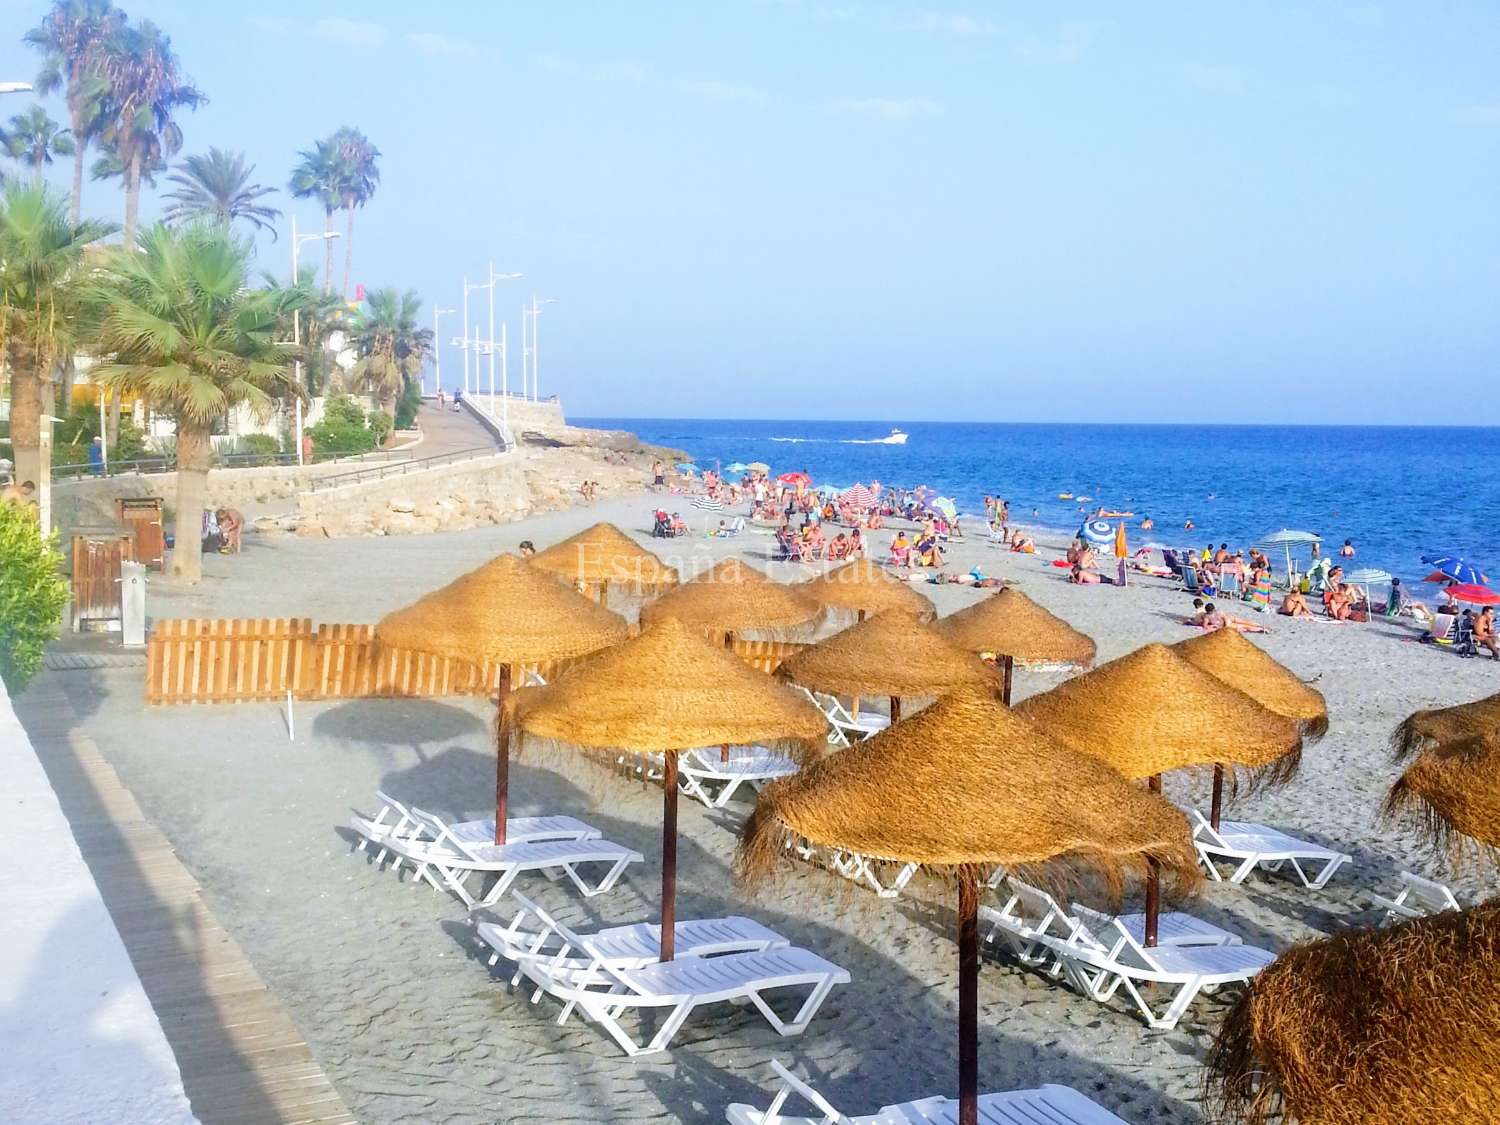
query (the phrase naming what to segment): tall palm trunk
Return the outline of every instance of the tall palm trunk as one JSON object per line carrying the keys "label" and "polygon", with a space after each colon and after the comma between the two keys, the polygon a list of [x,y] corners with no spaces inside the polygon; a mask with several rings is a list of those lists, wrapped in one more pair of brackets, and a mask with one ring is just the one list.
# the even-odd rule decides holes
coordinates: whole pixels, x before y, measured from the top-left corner
{"label": "tall palm trunk", "polygon": [[[331,294],[331,284],[333,264],[333,238],[324,237],[325,253],[325,263],[323,292],[326,297]],[[333,225],[333,209],[325,207],[325,225],[324,232],[326,236],[332,233]]]}
{"label": "tall palm trunk", "polygon": [[175,543],[171,558],[171,575],[191,584],[202,578],[202,545],[201,532],[207,477],[211,463],[212,447],[209,427],[179,419],[177,429],[177,506],[174,525]]}
{"label": "tall palm trunk", "polygon": [[75,147],[73,175],[69,214],[70,222],[76,226],[81,220],[81,207],[86,151],[88,144],[85,138],[82,107],[70,105],[70,116]]}
{"label": "tall palm trunk", "polygon": [[40,438],[41,416],[45,413],[42,381],[33,355],[13,340],[7,350],[7,358],[11,373],[11,438],[13,450],[15,481],[34,481],[40,486],[44,475],[50,471],[50,465],[44,464]]}
{"label": "tall palm trunk", "polygon": [[343,288],[343,298],[346,304],[349,299],[349,288],[352,269],[352,250],[354,219],[354,205],[352,199],[345,204],[347,224],[346,229],[346,249]]}
{"label": "tall palm trunk", "polygon": [[[121,244],[127,248],[135,248],[141,183],[142,152],[139,145],[134,145],[125,168],[125,213]],[[121,414],[121,394],[117,390],[110,399],[107,422],[107,446],[110,451],[117,449]]]}

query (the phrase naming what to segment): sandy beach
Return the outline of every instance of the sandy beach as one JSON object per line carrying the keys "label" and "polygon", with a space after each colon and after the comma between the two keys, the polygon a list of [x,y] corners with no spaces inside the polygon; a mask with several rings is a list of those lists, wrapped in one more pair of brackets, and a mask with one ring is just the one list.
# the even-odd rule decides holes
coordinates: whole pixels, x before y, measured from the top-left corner
{"label": "sandy beach", "polygon": [[[493,811],[492,706],[481,699],[385,700],[297,704],[295,741],[289,741],[282,710],[272,704],[145,708],[142,666],[46,673],[62,683],[85,728],[200,883],[217,915],[288,1009],[352,1112],[363,1122],[482,1122],[721,1121],[729,1101],[768,1102],[771,1058],[791,1064],[847,1113],[868,1113],[887,1103],[955,1090],[956,965],[951,894],[919,882],[902,898],[885,902],[818,869],[801,868],[749,901],[736,890],[730,868],[746,800],[719,814],[682,802],[678,917],[747,913],[850,971],[803,1037],[783,1040],[753,1013],[720,1005],[694,1014],[669,1053],[632,1061],[589,1024],[555,1025],[555,1005],[532,1006],[481,958],[459,901],[397,879],[351,851],[350,810],[372,812],[377,788],[458,819]],[[1254,875],[1242,886],[1208,885],[1191,909],[1256,944],[1278,952],[1296,940],[1376,920],[1367,896],[1406,869],[1447,878],[1463,898],[1481,891],[1481,874],[1450,874],[1410,830],[1380,820],[1379,805],[1398,772],[1386,747],[1391,728],[1414,709],[1469,701],[1497,690],[1497,665],[1419,646],[1409,626],[1269,618],[1260,645],[1326,695],[1331,726],[1289,787],[1242,797],[1230,809],[1354,855],[1326,890],[1311,892],[1283,877]],[[247,537],[243,556],[206,558],[204,582],[189,590],[153,583],[148,604],[153,617],[310,617],[319,623],[370,622],[528,538],[542,548],[600,519],[611,520],[688,573],[735,552],[788,582],[810,576],[812,568],[768,562],[773,538],[754,527],[736,539],[649,540],[653,496],[641,495],[478,530],[395,538]],[[1197,1121],[1202,1062],[1225,1001],[1202,997],[1174,1032],[1151,1033],[1121,1004],[1100,1005],[1005,961],[990,958],[980,975],[980,1087],[995,1090],[1053,1082],[1075,1086],[1132,1123]],[[612,894],[582,901],[564,884],[528,879],[522,889],[579,927],[653,919],[657,916],[661,794],[581,759],[523,756],[511,768],[512,815],[572,813],[647,856]],[[1151,641],[1180,641],[1190,600],[1172,583],[1143,577],[1131,589],[1071,586],[1047,562],[1061,547],[1044,541],[1042,556],[1011,555],[975,536],[951,546],[946,572],[963,573],[977,562],[1097,640],[1101,663]],[[958,585],[919,585],[944,614],[974,602],[982,592]],[[1018,672],[1017,698],[1051,686],[1062,673]],[[1207,807],[1204,790],[1173,776],[1167,795]]]}

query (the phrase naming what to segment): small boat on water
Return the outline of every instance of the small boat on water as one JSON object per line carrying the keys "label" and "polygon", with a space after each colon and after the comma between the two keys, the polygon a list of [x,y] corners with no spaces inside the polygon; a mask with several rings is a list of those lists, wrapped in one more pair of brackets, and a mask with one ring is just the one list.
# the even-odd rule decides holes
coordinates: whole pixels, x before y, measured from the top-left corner
{"label": "small boat on water", "polygon": [[1060,492],[1057,497],[1060,500],[1073,500],[1075,495],[1071,492]]}
{"label": "small boat on water", "polygon": [[893,428],[887,437],[878,440],[879,443],[883,444],[904,445],[908,439],[908,434],[897,428]]}

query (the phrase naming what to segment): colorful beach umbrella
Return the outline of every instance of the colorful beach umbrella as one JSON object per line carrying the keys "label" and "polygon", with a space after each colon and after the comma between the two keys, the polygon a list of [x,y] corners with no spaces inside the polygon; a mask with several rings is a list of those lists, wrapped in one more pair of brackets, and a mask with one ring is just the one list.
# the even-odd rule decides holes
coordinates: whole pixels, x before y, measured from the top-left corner
{"label": "colorful beach umbrella", "polygon": [[945,497],[936,497],[930,502],[929,506],[946,516],[950,521],[957,518],[957,512],[955,503],[951,498]]}
{"label": "colorful beach umbrella", "polygon": [[724,467],[724,471],[738,473],[748,471],[752,466],[736,461]]}
{"label": "colorful beach umbrella", "polygon": [[1129,557],[1129,550],[1125,526],[1123,519],[1119,524],[1114,537],[1114,554],[1117,559],[1125,559]]}
{"label": "colorful beach umbrella", "polygon": [[794,471],[781,474],[776,478],[778,482],[794,485],[799,485],[807,486],[811,484],[811,478],[807,473],[799,471]]}
{"label": "colorful beach umbrella", "polygon": [[1500,604],[1500,594],[1486,586],[1474,584],[1459,584],[1445,589],[1443,594],[1457,601],[1479,605],[1495,605]]}
{"label": "colorful beach umbrella", "polygon": [[750,471],[764,475],[769,473],[769,466],[762,462],[755,462],[749,464],[746,468]]}
{"label": "colorful beach umbrella", "polygon": [[1448,579],[1462,584],[1489,585],[1487,576],[1461,555],[1456,553],[1423,555],[1422,561],[1434,567],[1434,575],[1441,575],[1443,579],[1435,579],[1430,575],[1428,581]]}
{"label": "colorful beach umbrella", "polygon": [[842,499],[844,503],[854,508],[863,510],[874,506],[878,502],[875,494],[866,486],[862,483],[856,483],[842,493]]}
{"label": "colorful beach umbrella", "polygon": [[1292,551],[1294,547],[1321,543],[1321,537],[1312,532],[1292,529],[1281,529],[1259,539],[1256,545],[1262,547],[1283,547],[1285,551],[1288,578],[1293,574],[1292,563]]}
{"label": "colorful beach umbrella", "polygon": [[1079,531],[1079,537],[1091,544],[1102,547],[1108,547],[1113,545],[1115,538],[1115,528],[1108,520],[1095,520],[1084,523]]}

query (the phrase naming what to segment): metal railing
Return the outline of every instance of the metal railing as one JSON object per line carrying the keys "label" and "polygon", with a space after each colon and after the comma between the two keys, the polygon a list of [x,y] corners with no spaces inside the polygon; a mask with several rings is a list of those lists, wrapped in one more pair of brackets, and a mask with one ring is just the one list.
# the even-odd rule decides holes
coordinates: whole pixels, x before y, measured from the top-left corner
{"label": "metal railing", "polygon": [[[175,458],[163,456],[109,462],[98,474],[88,462],[52,466],[52,475],[54,480],[97,476],[113,476],[133,474],[162,473],[175,471]],[[292,467],[298,464],[296,453],[235,453],[215,455],[211,468]],[[316,465],[361,461],[393,462],[408,458],[407,450],[375,450],[357,454],[335,454],[315,455],[311,464]]]}
{"label": "metal railing", "polygon": [[371,482],[421,472],[451,464],[455,464],[498,455],[496,448],[491,446],[471,448],[425,458],[411,460],[314,478],[307,483],[307,490],[314,492]]}

